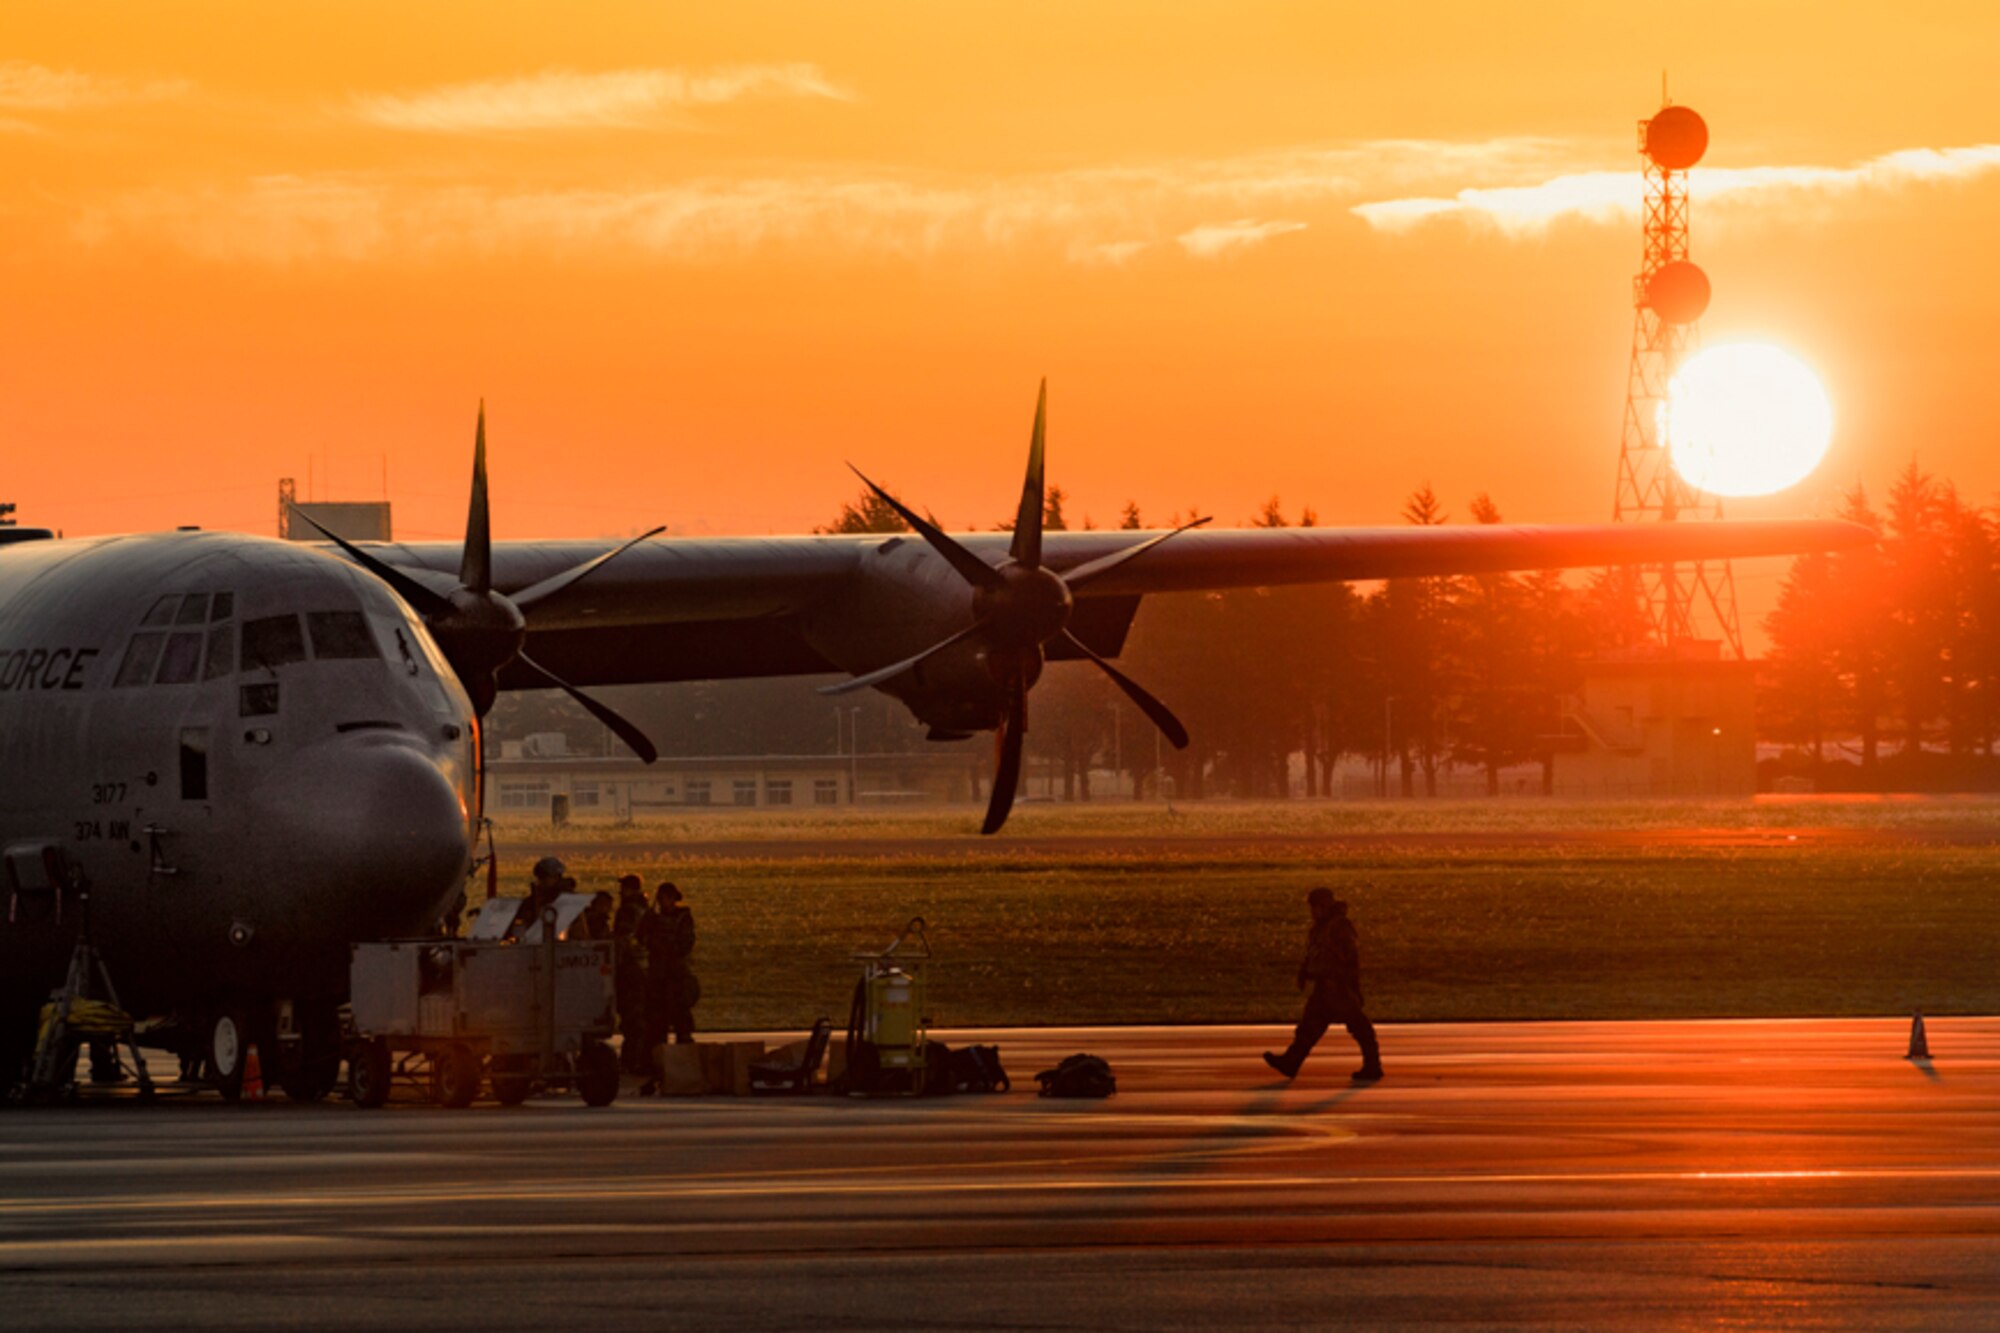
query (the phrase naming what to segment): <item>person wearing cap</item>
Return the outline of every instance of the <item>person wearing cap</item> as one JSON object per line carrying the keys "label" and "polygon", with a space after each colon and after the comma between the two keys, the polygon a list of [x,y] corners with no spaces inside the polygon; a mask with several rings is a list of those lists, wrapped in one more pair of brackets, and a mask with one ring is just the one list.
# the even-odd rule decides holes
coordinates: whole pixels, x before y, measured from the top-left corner
{"label": "person wearing cap", "polygon": [[1359,979],[1358,936],[1347,914],[1348,904],[1325,887],[1316,887],[1307,896],[1312,919],[1306,955],[1297,975],[1300,990],[1310,990],[1290,1047],[1281,1055],[1265,1051],[1263,1061],[1287,1079],[1295,1078],[1307,1055],[1332,1024],[1340,1023],[1360,1047],[1364,1064],[1350,1076],[1355,1083],[1369,1083],[1383,1078],[1375,1029],[1365,1014]]}
{"label": "person wearing cap", "polygon": [[540,920],[545,909],[553,906],[557,898],[574,887],[575,881],[567,876],[565,864],[558,857],[546,856],[537,861],[532,869],[532,878],[529,893],[517,912],[509,933],[510,937],[518,937],[527,931],[533,923]]}
{"label": "person wearing cap", "polygon": [[615,994],[621,1037],[621,1064],[627,1074],[643,1075],[649,1071],[649,1024],[645,1010],[645,952],[638,939],[640,924],[649,909],[642,881],[637,874],[626,874],[618,881],[618,898],[612,926],[612,937],[615,943]]}

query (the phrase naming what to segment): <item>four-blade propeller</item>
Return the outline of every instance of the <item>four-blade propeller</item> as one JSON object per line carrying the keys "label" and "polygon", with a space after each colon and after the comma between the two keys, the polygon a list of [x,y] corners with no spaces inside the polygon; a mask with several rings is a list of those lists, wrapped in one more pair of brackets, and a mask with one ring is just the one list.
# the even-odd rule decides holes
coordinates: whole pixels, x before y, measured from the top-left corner
{"label": "four-blade propeller", "polygon": [[477,715],[484,718],[497,696],[499,672],[513,662],[571,697],[648,764],[657,760],[657,749],[637,726],[528,657],[523,648],[537,608],[549,608],[562,594],[627,550],[665,530],[659,527],[605,553],[509,595],[494,589],[483,404],[479,412],[469,513],[457,588],[443,594],[332,532],[298,508],[291,512],[338,546],[359,565],[385,582],[422,618],[470,695]]}
{"label": "four-blade propeller", "polygon": [[1045,502],[1044,465],[1046,380],[1039,394],[1024,483],[1007,563],[994,567],[854,469],[871,491],[900,515],[974,590],[972,623],[913,656],[823,689],[822,694],[836,695],[877,685],[964,641],[977,640],[986,647],[986,660],[1001,688],[1004,711],[996,734],[998,762],[982,833],[993,834],[1006,822],[1018,786],[1027,721],[1027,694],[1042,671],[1045,644],[1057,640],[1101,669],[1178,749],[1189,744],[1185,728],[1165,705],[1093,651],[1067,629],[1077,591],[1180,533],[1209,522],[1205,517],[1060,573],[1042,565]]}

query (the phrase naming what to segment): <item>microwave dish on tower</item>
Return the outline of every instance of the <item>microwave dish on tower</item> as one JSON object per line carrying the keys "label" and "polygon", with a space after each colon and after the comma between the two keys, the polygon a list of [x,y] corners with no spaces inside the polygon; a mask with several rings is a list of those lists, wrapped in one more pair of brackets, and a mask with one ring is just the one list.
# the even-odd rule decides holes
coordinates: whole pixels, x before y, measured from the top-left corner
{"label": "microwave dish on tower", "polygon": [[[1674,470],[1664,434],[1669,384],[1699,340],[1697,322],[1710,305],[1711,285],[1706,273],[1689,258],[1690,206],[1687,170],[1704,156],[1710,135],[1703,119],[1690,108],[1666,102],[1650,119],[1640,122],[1638,140],[1644,186],[1641,265],[1632,287],[1634,321],[1613,517],[1620,521],[1683,521],[1722,517],[1720,500],[1698,488]],[[1640,580],[1655,640],[1670,656],[1696,640],[1719,641],[1729,655],[1741,661],[1744,652],[1731,566],[1725,561],[1694,561],[1645,566]]]}
{"label": "microwave dish on tower", "polygon": [[1687,106],[1668,105],[1644,124],[1643,152],[1654,164],[1668,171],[1684,171],[1696,165],[1705,153],[1709,138],[1708,129],[1702,117]]}
{"label": "microwave dish on tower", "polygon": [[1680,259],[1666,262],[1644,280],[1643,300],[1666,324],[1686,325],[1696,322],[1706,310],[1711,298],[1711,284],[1704,271],[1689,260]]}

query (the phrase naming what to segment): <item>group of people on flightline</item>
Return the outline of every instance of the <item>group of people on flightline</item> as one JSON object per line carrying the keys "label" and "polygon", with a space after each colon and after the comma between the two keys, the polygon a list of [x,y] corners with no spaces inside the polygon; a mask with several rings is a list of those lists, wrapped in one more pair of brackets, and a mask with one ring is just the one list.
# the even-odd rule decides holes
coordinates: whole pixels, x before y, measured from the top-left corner
{"label": "group of people on flightline", "polygon": [[[701,990],[690,961],[695,944],[695,921],[680,889],[671,881],[659,883],[649,899],[640,876],[628,873],[619,879],[617,897],[600,890],[564,935],[565,940],[604,940],[614,943],[614,984],[624,1072],[649,1078],[639,1091],[645,1096],[656,1090],[651,1052],[668,1042],[693,1042],[693,1008]],[[577,883],[560,859],[550,856],[535,863],[530,893],[516,917],[516,930],[536,919],[563,894],[576,892]]]}
{"label": "group of people on flightline", "polygon": [[[649,902],[640,877],[628,874],[619,879],[617,899],[600,890],[565,934],[569,940],[608,940],[614,942],[616,999],[625,1073],[649,1077],[640,1090],[642,1096],[657,1090],[651,1053],[670,1039],[679,1044],[693,1041],[692,1009],[701,992],[689,961],[695,944],[695,920],[676,884],[660,882]],[[1363,1064],[1350,1077],[1359,1084],[1383,1078],[1376,1032],[1365,1012],[1361,990],[1358,937],[1346,904],[1327,887],[1316,887],[1307,896],[1312,922],[1296,982],[1308,994],[1290,1046],[1282,1054],[1265,1051],[1263,1061],[1287,1079],[1295,1078],[1309,1053],[1332,1024],[1341,1024],[1361,1049]],[[535,919],[561,895],[577,890],[562,861],[550,855],[535,864],[530,895],[516,916],[516,931]]]}

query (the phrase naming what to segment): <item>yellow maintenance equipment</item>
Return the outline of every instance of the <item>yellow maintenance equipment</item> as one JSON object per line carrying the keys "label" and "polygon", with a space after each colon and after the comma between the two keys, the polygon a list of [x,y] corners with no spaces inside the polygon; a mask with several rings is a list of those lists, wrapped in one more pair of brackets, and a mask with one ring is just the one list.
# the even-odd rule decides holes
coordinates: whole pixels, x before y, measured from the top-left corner
{"label": "yellow maintenance equipment", "polygon": [[136,1043],[133,1021],[121,1007],[108,972],[90,937],[89,893],[78,876],[75,886],[80,908],[78,932],[65,982],[42,1008],[29,1076],[19,1093],[23,1100],[40,1103],[60,1100],[77,1094],[76,1065],[80,1047],[101,1042],[103,1054],[122,1067],[128,1062],[142,1099],[150,1100],[156,1091]]}
{"label": "yellow maintenance equipment", "polygon": [[920,1094],[925,1086],[929,1019],[925,991],[925,974],[931,955],[922,917],[913,918],[886,949],[876,953],[857,952],[850,957],[864,966],[855,991],[847,1036],[847,1067],[850,1092],[869,1094]]}

